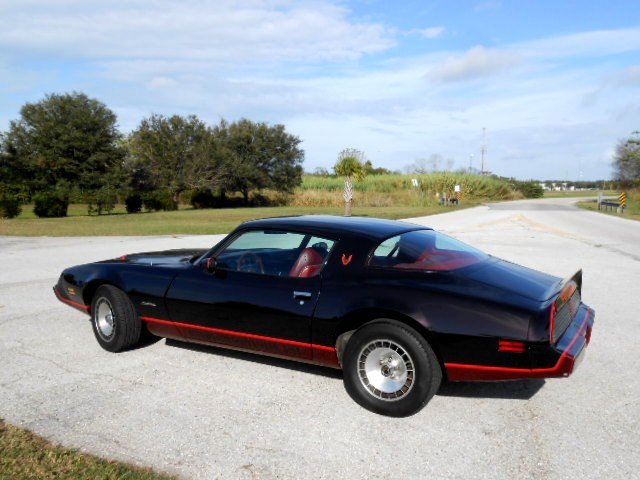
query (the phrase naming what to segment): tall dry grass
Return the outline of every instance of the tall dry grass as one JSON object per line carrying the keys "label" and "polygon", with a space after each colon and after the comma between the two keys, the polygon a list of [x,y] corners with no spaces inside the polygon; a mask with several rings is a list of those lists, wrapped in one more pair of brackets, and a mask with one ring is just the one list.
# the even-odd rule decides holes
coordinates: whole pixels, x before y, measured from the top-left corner
{"label": "tall dry grass", "polygon": [[[449,196],[453,195],[455,185],[461,185],[461,196],[464,201],[501,200],[522,198],[521,193],[517,192],[507,181],[496,178],[465,173],[449,172],[437,172],[432,174],[412,175],[391,174],[383,175],[371,175],[354,184],[356,194],[355,203],[364,206],[390,206],[394,205],[423,206],[436,205],[441,194]],[[301,185],[290,199],[288,204],[299,206],[339,206],[344,203],[341,193],[344,186],[343,178],[334,176],[305,176]],[[418,187],[413,186],[412,179],[418,179]]]}

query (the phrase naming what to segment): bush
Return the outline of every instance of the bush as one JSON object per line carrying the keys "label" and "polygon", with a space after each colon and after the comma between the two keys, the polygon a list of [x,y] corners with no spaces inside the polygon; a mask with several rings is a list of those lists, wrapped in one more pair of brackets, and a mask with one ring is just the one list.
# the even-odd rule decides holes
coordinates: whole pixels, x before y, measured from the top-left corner
{"label": "bush", "polygon": [[135,193],[128,195],[125,199],[125,204],[127,213],[139,213],[142,208],[143,202],[142,198],[140,194]]}
{"label": "bush", "polygon": [[190,199],[190,203],[195,209],[212,208],[219,206],[220,200],[214,196],[210,189],[206,189],[204,190],[196,190],[192,192]]}
{"label": "bush", "polygon": [[519,181],[515,180],[514,183],[514,188],[522,193],[525,198],[542,198],[544,194],[544,190],[537,181]]}
{"label": "bush", "polygon": [[6,193],[0,193],[0,218],[14,218],[18,216],[21,212],[21,207],[20,202],[16,196]]}
{"label": "bush", "polygon": [[272,205],[271,200],[267,197],[261,194],[257,193],[256,193],[251,196],[251,197],[249,201],[249,206],[254,207],[263,207],[270,206]]}
{"label": "bush", "polygon": [[38,217],[45,218],[66,217],[69,203],[69,199],[67,195],[57,192],[42,192],[37,194],[33,197],[34,203],[34,212]]}
{"label": "bush", "polygon": [[88,210],[89,215],[96,213],[100,216],[104,211],[108,214],[112,212],[115,207],[117,197],[113,191],[109,189],[101,189],[91,193],[87,196]]}
{"label": "bush", "polygon": [[254,193],[250,198],[249,202],[249,206],[254,207],[269,207],[284,206],[288,204],[290,199],[289,195],[277,192],[273,193],[272,191],[270,195],[264,195],[260,193]]}
{"label": "bush", "polygon": [[178,204],[174,201],[170,192],[162,190],[146,193],[142,198],[142,201],[145,209],[149,211],[173,211],[178,209]]}

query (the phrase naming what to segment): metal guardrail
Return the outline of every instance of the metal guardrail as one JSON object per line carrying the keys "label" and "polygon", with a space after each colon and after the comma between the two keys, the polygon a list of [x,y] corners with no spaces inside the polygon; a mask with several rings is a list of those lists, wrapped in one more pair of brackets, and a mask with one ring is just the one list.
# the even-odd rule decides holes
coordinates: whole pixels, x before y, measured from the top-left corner
{"label": "metal guardrail", "polygon": [[601,193],[598,194],[598,210],[611,211],[615,211],[619,213],[623,213],[627,205],[627,196],[626,192],[622,192],[618,197],[618,201],[612,200],[604,200]]}

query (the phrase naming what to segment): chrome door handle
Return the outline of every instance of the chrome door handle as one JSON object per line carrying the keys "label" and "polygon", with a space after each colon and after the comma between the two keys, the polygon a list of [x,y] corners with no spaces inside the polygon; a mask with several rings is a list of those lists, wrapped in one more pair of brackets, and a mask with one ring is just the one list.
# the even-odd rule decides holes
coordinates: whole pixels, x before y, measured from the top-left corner
{"label": "chrome door handle", "polygon": [[301,291],[294,291],[293,294],[293,298],[295,299],[299,299],[303,298],[306,299],[310,299],[312,295],[311,292]]}

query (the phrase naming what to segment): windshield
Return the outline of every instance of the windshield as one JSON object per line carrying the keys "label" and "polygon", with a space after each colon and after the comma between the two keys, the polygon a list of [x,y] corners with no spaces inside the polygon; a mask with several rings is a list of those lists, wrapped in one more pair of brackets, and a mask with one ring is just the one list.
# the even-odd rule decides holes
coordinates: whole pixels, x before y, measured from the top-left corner
{"label": "windshield", "polygon": [[384,241],[377,247],[369,261],[369,266],[399,269],[430,271],[437,271],[454,270],[478,263],[486,259],[488,255],[451,237],[432,230],[418,230],[395,236]]}

